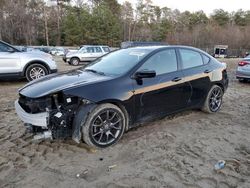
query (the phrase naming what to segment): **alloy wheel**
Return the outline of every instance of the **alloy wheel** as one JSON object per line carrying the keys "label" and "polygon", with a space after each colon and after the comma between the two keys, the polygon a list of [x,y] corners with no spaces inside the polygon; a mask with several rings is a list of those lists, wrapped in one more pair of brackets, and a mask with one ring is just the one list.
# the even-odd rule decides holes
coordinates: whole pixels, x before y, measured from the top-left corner
{"label": "alloy wheel", "polygon": [[113,143],[118,139],[122,132],[123,120],[121,114],[113,109],[107,109],[103,111],[102,111],[96,116],[92,122],[91,133],[92,138],[95,143],[102,146],[109,145]]}
{"label": "alloy wheel", "polygon": [[221,105],[222,101],[223,92],[221,88],[220,87],[216,87],[212,92],[209,99],[209,107],[212,112],[214,112],[218,111]]}
{"label": "alloy wheel", "polygon": [[35,67],[31,69],[30,72],[30,77],[32,80],[40,78],[46,75],[46,74],[45,70],[40,67]]}

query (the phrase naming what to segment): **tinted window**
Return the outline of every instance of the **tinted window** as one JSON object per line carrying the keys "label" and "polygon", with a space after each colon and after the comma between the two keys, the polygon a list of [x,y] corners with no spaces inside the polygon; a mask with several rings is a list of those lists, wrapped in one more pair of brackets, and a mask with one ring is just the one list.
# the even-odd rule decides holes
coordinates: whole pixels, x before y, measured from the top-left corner
{"label": "tinted window", "polygon": [[191,50],[184,49],[180,49],[180,54],[182,59],[183,69],[185,69],[189,68],[203,65],[203,61],[202,56],[198,52]]}
{"label": "tinted window", "polygon": [[102,51],[100,47],[95,47],[95,52],[97,53],[101,53]]}
{"label": "tinted window", "polygon": [[102,57],[98,59],[86,67],[85,70],[91,69],[100,72],[104,73],[106,75],[115,75],[115,76],[124,74],[134,67],[137,63],[149,53],[153,50],[145,49],[121,49],[123,50],[118,50]]}
{"label": "tinted window", "polygon": [[12,48],[2,43],[0,43],[0,52],[7,52],[11,50],[12,50]]}
{"label": "tinted window", "polygon": [[157,53],[149,58],[140,68],[139,70],[152,70],[156,71],[157,76],[158,75],[172,72],[177,71],[177,61],[176,54],[174,49],[168,49],[170,50],[165,50]]}

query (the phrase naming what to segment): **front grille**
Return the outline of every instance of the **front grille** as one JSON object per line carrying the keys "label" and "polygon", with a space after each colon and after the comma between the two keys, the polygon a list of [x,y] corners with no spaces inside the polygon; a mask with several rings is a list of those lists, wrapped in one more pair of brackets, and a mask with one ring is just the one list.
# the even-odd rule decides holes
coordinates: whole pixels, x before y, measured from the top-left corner
{"label": "front grille", "polygon": [[34,99],[30,98],[20,95],[19,101],[18,101],[20,105],[27,113],[31,113],[33,114],[43,112],[45,112],[47,107],[48,109],[51,105],[51,99],[50,97],[46,97]]}

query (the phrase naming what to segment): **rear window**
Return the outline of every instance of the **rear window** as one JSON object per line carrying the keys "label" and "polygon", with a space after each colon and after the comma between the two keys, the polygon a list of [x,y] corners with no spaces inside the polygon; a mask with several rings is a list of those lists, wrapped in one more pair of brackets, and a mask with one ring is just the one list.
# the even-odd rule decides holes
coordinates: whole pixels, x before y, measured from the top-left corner
{"label": "rear window", "polygon": [[192,50],[184,49],[180,49],[179,51],[182,59],[183,69],[186,69],[199,66],[203,65],[203,61],[202,57],[200,53]]}

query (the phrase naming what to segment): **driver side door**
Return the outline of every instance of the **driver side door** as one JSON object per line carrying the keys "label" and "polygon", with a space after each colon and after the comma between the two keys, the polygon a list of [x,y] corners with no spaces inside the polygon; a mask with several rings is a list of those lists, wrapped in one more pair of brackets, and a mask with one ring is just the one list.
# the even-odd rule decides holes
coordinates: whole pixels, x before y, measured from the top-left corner
{"label": "driver side door", "polygon": [[2,74],[13,73],[17,73],[21,72],[20,67],[20,56],[18,52],[16,52],[16,50],[9,46],[3,43],[0,43],[0,73]]}
{"label": "driver side door", "polygon": [[184,81],[182,72],[179,68],[177,57],[175,49],[165,49],[155,54],[148,59],[137,71],[138,72],[145,70],[148,71],[156,71],[156,76],[152,78],[144,78],[140,80],[135,80],[134,83],[135,104],[136,120],[137,122],[141,122],[145,121],[176,112],[177,111],[186,107],[189,99],[191,95],[191,85]]}

